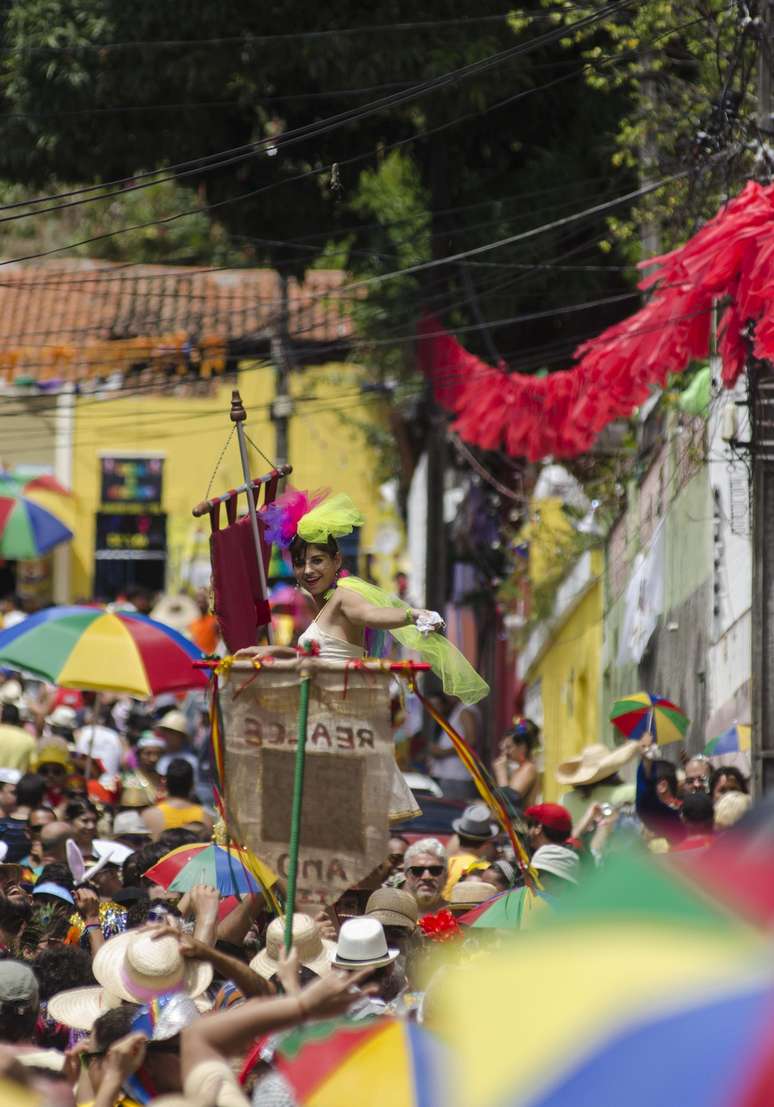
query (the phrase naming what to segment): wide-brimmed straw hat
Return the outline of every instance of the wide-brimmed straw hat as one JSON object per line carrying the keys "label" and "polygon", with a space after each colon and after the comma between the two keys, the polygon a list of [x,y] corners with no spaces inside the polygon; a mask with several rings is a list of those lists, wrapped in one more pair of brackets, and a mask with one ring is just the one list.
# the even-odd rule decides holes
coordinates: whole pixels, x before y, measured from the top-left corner
{"label": "wide-brimmed straw hat", "polygon": [[108,991],[129,1002],[146,1002],[161,995],[176,991],[184,991],[193,998],[204,992],[212,981],[213,972],[211,964],[182,957],[177,940],[172,936],[157,937],[153,929],[127,931],[112,938],[99,949],[93,961],[93,972],[98,982]]}
{"label": "wide-brimmed straw hat", "polygon": [[[322,938],[318,927],[312,918],[304,914],[296,913],[293,917],[292,947],[297,951],[300,963],[321,977],[330,970],[336,943]],[[277,973],[284,944],[285,918],[281,917],[273,920],[267,929],[266,938],[266,945],[251,961],[249,966],[255,973],[268,980]]]}
{"label": "wide-brimmed straw hat", "polygon": [[99,986],[87,986],[62,991],[57,993],[48,1001],[47,1012],[50,1017],[68,1027],[86,1031],[91,1029],[96,1019],[109,1010],[119,1006],[122,999]]}
{"label": "wide-brimmed straw hat", "polygon": [[586,746],[579,755],[560,764],[555,773],[556,779],[560,784],[572,786],[588,786],[599,782],[612,775],[638,753],[639,747],[635,741],[628,741],[612,750],[600,743]]}

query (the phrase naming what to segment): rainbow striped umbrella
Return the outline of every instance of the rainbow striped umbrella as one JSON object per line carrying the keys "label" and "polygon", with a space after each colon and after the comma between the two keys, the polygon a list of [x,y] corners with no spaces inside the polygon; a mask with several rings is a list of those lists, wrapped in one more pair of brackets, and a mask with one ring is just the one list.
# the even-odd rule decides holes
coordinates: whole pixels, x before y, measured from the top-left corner
{"label": "rainbow striped umbrella", "polygon": [[235,847],[224,847],[212,842],[184,845],[171,851],[142,875],[168,890],[185,893],[199,883],[217,889],[223,896],[255,894],[276,884],[277,876],[253,854]]}
{"label": "rainbow striped umbrella", "polygon": [[58,500],[70,494],[51,477],[22,478],[0,471],[0,558],[8,560],[29,559],[41,556],[59,544],[73,539],[73,532],[64,523],[55,509]]}
{"label": "rainbow striped umbrella", "polygon": [[708,757],[731,753],[750,751],[751,747],[751,725],[735,724],[727,730],[709,741],[704,748],[704,755]]}
{"label": "rainbow striped umbrella", "polygon": [[[774,1082],[774,978],[766,940],[650,857],[633,853],[611,855],[606,864],[556,903],[555,911],[542,915],[540,926],[491,952],[480,954],[469,972],[451,971],[440,977],[433,993],[433,1023],[455,1054],[456,1070],[451,1107],[609,1107],[620,1102],[623,1085],[627,1107],[651,1107],[665,1097],[659,1088],[669,1088],[667,1098],[682,1107],[768,1107]],[[515,989],[531,998],[528,1004],[513,1004]],[[696,1071],[684,1061],[691,1056]]]}
{"label": "rainbow striped umbrella", "polygon": [[662,697],[643,692],[639,692],[618,700],[614,705],[609,719],[623,735],[631,739],[638,740],[650,733],[659,745],[681,740],[685,737],[690,721],[683,711],[672,702]]}
{"label": "rainbow striped umbrella", "polygon": [[298,1102],[306,1107],[341,1107],[345,1104],[366,1104],[370,1107],[446,1107],[449,1103],[449,1057],[441,1043],[431,1034],[415,1023],[388,1017],[381,1017],[370,1020],[350,1022],[340,1020],[318,1023],[292,1031],[280,1040],[275,1053],[276,1067],[292,1087]]}
{"label": "rainbow striped umbrella", "polygon": [[168,626],[134,612],[110,612],[100,607],[78,606],[55,606],[34,614],[18,624],[0,633],[0,665],[31,673],[61,687],[127,694],[138,698],[206,686],[209,680],[203,671],[193,668],[193,662],[203,656],[195,645]]}

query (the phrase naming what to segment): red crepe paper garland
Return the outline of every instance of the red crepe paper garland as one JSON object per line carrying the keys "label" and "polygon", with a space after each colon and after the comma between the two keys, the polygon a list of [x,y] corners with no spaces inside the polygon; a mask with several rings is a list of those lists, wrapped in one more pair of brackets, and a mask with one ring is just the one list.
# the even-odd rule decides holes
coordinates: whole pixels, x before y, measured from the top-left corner
{"label": "red crepe paper garland", "polygon": [[742,371],[749,351],[758,359],[774,361],[774,186],[748,182],[744,189],[682,247],[640,265],[653,271],[639,283],[640,289],[651,294],[647,304],[627,320],[614,325],[576,349],[574,367],[540,377],[507,372],[503,363],[494,368],[468,352],[432,318],[425,318],[419,329],[419,364],[432,381],[437,402],[457,415],[453,429],[469,444],[535,460],[548,456],[571,457],[590,449],[600,432],[613,420],[627,418],[647,398],[653,386],[663,387],[669,375],[681,373],[694,361],[708,355],[713,304],[719,304],[718,352],[722,360],[722,383],[732,388]]}

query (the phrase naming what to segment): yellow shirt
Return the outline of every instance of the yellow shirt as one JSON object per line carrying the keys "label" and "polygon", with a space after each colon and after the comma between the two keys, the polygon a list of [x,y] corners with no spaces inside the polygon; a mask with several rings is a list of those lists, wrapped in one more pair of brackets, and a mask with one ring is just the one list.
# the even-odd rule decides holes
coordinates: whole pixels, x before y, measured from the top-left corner
{"label": "yellow shirt", "polygon": [[167,801],[162,801],[156,804],[156,809],[160,811],[164,819],[165,829],[179,828],[195,822],[202,822],[204,818],[204,808],[198,804],[190,804],[185,807],[178,807],[170,805]]}
{"label": "yellow shirt", "polygon": [[36,748],[35,739],[23,728],[3,723],[0,727],[0,767],[14,769],[24,773],[28,771],[33,754]]}
{"label": "yellow shirt", "polygon": [[452,889],[469,866],[481,859],[477,855],[467,852],[463,852],[451,856],[448,861],[448,878],[443,893],[443,898],[448,901]]}

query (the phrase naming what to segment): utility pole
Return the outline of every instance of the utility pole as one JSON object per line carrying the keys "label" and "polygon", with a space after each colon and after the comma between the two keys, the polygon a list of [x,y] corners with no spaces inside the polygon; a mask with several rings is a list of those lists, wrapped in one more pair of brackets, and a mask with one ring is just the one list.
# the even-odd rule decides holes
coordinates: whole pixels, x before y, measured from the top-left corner
{"label": "utility pole", "polygon": [[278,467],[289,463],[289,422],[293,412],[293,402],[289,390],[289,342],[288,327],[289,309],[288,278],[285,273],[277,271],[280,297],[280,306],[278,314],[278,321],[272,329],[270,348],[271,358],[275,368],[275,395],[271,408],[271,417],[275,427],[275,461]]}
{"label": "utility pole", "polygon": [[[750,360],[748,366],[751,425],[750,453],[752,472],[752,540],[753,570],[751,616],[752,640],[751,702],[752,714],[752,784],[755,797],[774,790],[774,377],[769,364]],[[761,33],[759,49],[758,96],[758,127],[763,142],[772,134],[772,78],[770,62],[774,27],[774,0],[761,0]]]}

